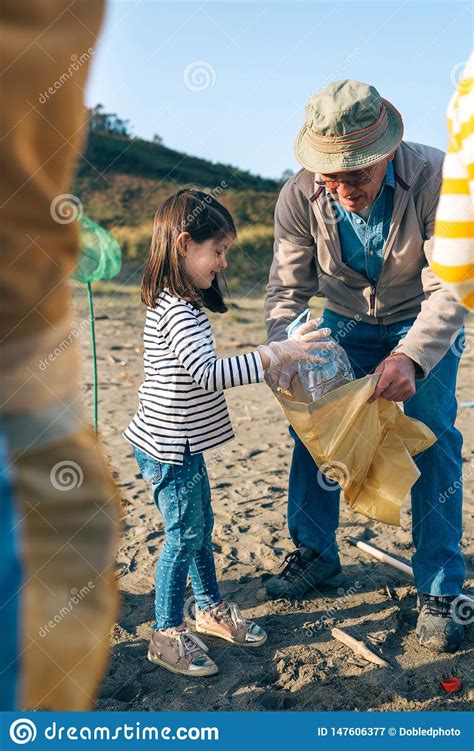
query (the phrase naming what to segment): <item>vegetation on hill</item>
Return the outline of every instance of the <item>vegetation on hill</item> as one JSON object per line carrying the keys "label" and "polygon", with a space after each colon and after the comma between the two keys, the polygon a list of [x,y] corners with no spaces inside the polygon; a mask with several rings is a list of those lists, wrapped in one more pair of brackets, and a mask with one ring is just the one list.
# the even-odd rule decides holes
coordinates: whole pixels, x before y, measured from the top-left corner
{"label": "vegetation on hill", "polygon": [[261,191],[273,191],[278,189],[278,181],[253,175],[232,165],[215,163],[170,149],[162,144],[105,133],[90,133],[85,154],[87,160],[81,160],[80,174],[96,175],[97,171],[107,173],[111,170],[124,174],[131,174],[156,180],[167,180],[181,184],[190,182],[199,183],[212,189],[219,187],[231,188],[244,191],[250,189]]}

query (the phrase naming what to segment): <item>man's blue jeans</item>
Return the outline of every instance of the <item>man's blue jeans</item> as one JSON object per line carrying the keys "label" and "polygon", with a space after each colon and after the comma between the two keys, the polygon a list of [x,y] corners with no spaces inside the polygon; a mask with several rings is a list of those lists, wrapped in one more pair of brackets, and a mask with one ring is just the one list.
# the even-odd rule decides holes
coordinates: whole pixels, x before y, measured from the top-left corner
{"label": "man's blue jeans", "polygon": [[[412,560],[416,588],[422,592],[435,595],[456,595],[460,593],[464,578],[464,563],[460,548],[462,529],[462,436],[454,426],[457,412],[455,390],[462,338],[461,334],[455,344],[426,378],[418,381],[415,395],[404,403],[405,414],[425,423],[436,434],[437,442],[431,447],[414,458],[422,475],[412,488],[412,532],[415,551]],[[295,443],[289,482],[288,524],[291,537],[296,545],[303,545],[319,553],[327,561],[338,561],[336,534],[339,521],[339,486],[334,482],[334,489],[324,489],[318,482],[318,469],[309,453],[290,427]],[[357,378],[372,372],[379,362],[386,357],[412,326],[414,318],[389,325],[371,325],[324,310],[324,323],[347,352]],[[324,480],[326,488],[332,484],[329,480]]]}
{"label": "man's blue jeans", "polygon": [[211,504],[211,495],[207,471],[202,453],[191,455],[187,446],[182,465],[159,462],[137,448],[133,447],[137,461],[145,481],[151,485],[154,501],[163,518],[166,537],[156,568],[156,592],[155,597],[156,629],[164,629],[178,626],[182,623],[186,583],[189,574],[197,606],[202,610],[219,603],[221,599],[217,582],[212,545],[213,514]]}

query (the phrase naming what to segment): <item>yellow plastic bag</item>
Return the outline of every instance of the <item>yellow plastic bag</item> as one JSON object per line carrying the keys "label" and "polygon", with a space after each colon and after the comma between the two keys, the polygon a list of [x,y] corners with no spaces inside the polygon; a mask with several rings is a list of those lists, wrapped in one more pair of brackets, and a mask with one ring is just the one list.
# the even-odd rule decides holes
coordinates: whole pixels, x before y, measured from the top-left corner
{"label": "yellow plastic bag", "polygon": [[317,464],[322,474],[339,483],[347,503],[355,510],[367,516],[389,524],[400,525],[400,507],[421,473],[411,457],[435,444],[436,437],[429,428],[419,421],[405,416],[399,405],[380,397],[370,404],[366,402],[373,393],[379,376],[374,374],[348,383],[315,401],[306,394],[297,375],[292,379],[291,392],[280,393],[276,388],[272,389],[287,419]]}

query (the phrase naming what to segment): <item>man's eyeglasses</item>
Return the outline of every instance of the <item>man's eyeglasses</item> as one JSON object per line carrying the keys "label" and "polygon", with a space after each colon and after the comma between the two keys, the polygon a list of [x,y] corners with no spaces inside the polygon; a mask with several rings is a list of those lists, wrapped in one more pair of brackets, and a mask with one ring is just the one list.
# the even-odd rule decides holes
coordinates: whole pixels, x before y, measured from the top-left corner
{"label": "man's eyeglasses", "polygon": [[316,185],[326,188],[330,190],[335,190],[342,183],[350,187],[358,187],[369,184],[369,183],[374,181],[375,168],[371,171],[363,170],[354,172],[350,178],[346,179],[335,177],[315,180]]}

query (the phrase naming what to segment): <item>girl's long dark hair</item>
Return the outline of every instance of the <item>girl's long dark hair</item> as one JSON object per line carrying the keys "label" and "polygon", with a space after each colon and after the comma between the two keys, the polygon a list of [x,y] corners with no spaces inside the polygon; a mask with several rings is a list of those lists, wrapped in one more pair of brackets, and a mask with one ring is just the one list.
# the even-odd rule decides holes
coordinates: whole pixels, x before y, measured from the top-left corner
{"label": "girl's long dark hair", "polygon": [[155,308],[157,296],[166,288],[173,295],[190,302],[198,307],[205,306],[214,312],[223,312],[227,310],[216,277],[209,289],[203,290],[197,288],[185,275],[182,258],[178,251],[176,240],[180,232],[188,232],[194,242],[200,243],[212,238],[218,239],[237,235],[231,213],[210,194],[193,188],[185,188],[166,199],[155,214],[151,244],[144,268],[141,285],[141,298],[144,304]]}

